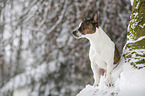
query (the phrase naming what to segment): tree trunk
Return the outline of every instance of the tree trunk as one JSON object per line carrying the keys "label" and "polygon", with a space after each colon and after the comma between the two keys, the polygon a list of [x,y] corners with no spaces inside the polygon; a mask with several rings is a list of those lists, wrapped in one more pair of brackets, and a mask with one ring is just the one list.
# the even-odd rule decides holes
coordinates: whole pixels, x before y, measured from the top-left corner
{"label": "tree trunk", "polygon": [[125,51],[124,57],[126,62],[128,62],[134,67],[140,69],[145,67],[145,0],[134,0],[133,6],[132,9],[132,13],[130,17],[130,23],[128,27],[127,44],[126,42]]}

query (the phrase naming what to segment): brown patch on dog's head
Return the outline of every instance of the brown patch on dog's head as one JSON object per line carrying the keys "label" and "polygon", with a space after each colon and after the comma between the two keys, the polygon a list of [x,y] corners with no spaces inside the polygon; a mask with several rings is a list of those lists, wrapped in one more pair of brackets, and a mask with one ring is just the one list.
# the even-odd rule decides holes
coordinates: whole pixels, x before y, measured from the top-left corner
{"label": "brown patch on dog's head", "polygon": [[96,32],[96,27],[99,27],[98,20],[98,12],[96,11],[93,15],[91,19],[84,19],[81,23],[79,27],[76,31],[73,32],[73,35],[76,37],[81,37],[81,35],[92,34]]}
{"label": "brown patch on dog's head", "polygon": [[80,31],[83,35],[95,33],[96,29],[96,28],[93,24],[91,20],[86,20],[82,22],[80,28],[77,30]]}

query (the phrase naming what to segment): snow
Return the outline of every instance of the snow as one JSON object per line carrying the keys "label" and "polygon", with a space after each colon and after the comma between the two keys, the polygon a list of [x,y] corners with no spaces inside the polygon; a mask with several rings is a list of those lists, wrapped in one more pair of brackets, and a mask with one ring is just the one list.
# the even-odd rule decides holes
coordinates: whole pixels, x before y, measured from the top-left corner
{"label": "snow", "polygon": [[49,34],[52,32],[53,32],[53,30],[57,27],[59,23],[61,23],[62,20],[67,7],[68,1],[69,0],[65,0],[64,8],[63,9],[60,16],[59,17],[58,21],[46,32]]}
{"label": "snow", "polygon": [[79,94],[76,95],[79,96],[145,96],[145,78],[144,73],[145,75],[145,69],[137,70],[139,69],[135,69],[128,63],[126,63],[122,65],[123,70],[122,71],[120,74],[120,78],[119,78],[115,81],[114,86],[109,87],[104,84],[105,78],[103,77],[101,77],[101,81],[99,85],[100,86],[94,86],[88,85],[87,84],[85,88],[81,90]]}
{"label": "snow", "polygon": [[[106,79],[103,77],[102,76],[101,81],[103,81],[103,82],[100,82],[100,85],[97,87],[89,85],[86,85],[86,89],[85,87],[81,92],[80,90],[80,93],[75,96],[110,96],[110,94],[116,94],[118,91],[119,90],[113,87],[108,87],[103,83],[104,81]],[[116,96],[118,95],[113,95]]]}
{"label": "snow", "polygon": [[49,62],[49,63],[48,67],[50,72],[54,72],[56,69],[56,61],[53,61]]}
{"label": "snow", "polygon": [[[140,2],[138,2],[136,7],[134,8],[137,9],[138,9],[139,5]],[[130,0],[131,4],[132,7],[133,5],[134,0]],[[137,1],[138,1],[139,0],[137,0]]]}
{"label": "snow", "polygon": [[42,79],[45,78],[48,72],[47,64],[45,63],[44,63],[40,65],[36,68],[32,69],[29,70],[24,73],[22,73],[17,75],[13,78],[8,81],[5,85],[5,87],[4,85],[1,89],[2,94],[4,92],[12,91],[10,90],[16,90],[24,86],[25,86],[29,85],[32,81],[32,79],[36,81],[37,82],[38,82]]}
{"label": "snow", "polygon": [[133,5],[134,0],[130,0],[132,7]]}
{"label": "snow", "polygon": [[145,79],[144,72],[145,74],[145,69],[142,69],[140,70],[132,68],[133,67],[129,64],[125,64],[123,68],[124,68],[122,74],[121,72],[121,77],[119,83],[120,92],[121,96],[128,96],[126,95],[131,96],[131,95],[134,96],[145,96],[145,90],[144,92],[145,86]]}
{"label": "snow", "polygon": [[28,93],[30,89],[28,88],[22,88],[20,89],[14,90],[13,96],[28,96]]}
{"label": "snow", "polygon": [[[127,48],[124,52],[124,53],[128,53],[126,54],[133,56],[129,58],[126,58],[126,62],[127,60],[131,65],[132,61],[133,63],[136,62],[137,62],[144,59],[145,57],[139,56],[139,55],[144,55],[145,51],[145,49],[133,49]],[[139,68],[142,67],[144,67],[144,64],[136,64],[135,66]],[[137,53],[138,55],[138,56],[135,56],[134,53]],[[141,38],[140,37],[140,39],[141,39]],[[139,40],[139,39],[138,38],[138,40]]]}
{"label": "snow", "polygon": [[135,43],[144,39],[145,39],[145,36],[142,36],[140,37],[136,40],[130,39],[132,40],[127,41],[127,43]]}
{"label": "snow", "polygon": [[137,17],[138,13],[133,13],[135,19]]}
{"label": "snow", "polygon": [[135,8],[136,9],[138,9],[140,2],[139,0]]}
{"label": "snow", "polygon": [[145,22],[143,25],[138,25],[142,28],[144,28],[145,26]]}

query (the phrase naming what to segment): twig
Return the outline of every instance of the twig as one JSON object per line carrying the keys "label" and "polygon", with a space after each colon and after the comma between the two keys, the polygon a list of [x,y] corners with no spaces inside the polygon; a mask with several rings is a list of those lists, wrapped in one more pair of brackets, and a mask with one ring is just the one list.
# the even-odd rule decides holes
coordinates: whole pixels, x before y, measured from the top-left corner
{"label": "twig", "polygon": [[65,0],[64,8],[63,9],[60,16],[59,17],[58,21],[47,31],[47,34],[50,34],[58,25],[59,24],[60,24],[64,16],[64,14],[66,10],[68,2],[68,0]]}

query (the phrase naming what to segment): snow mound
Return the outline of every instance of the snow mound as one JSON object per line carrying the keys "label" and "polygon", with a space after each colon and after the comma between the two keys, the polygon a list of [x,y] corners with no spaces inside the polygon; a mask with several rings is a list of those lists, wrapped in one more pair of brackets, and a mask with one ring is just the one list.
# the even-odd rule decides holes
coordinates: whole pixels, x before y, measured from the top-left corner
{"label": "snow mound", "polygon": [[86,88],[85,88],[81,91],[80,92],[78,95],[75,96],[117,96],[119,90],[117,89],[119,88],[115,88],[112,86],[113,87],[109,87],[104,84],[105,78],[106,77],[102,77],[101,80],[100,84],[101,85],[97,86],[86,85]]}
{"label": "snow mound", "polygon": [[96,86],[86,85],[86,88],[82,89],[79,94],[76,95],[79,96],[145,96],[145,69],[139,69],[141,70],[135,69],[130,65],[131,64],[125,63],[122,68],[123,68],[123,69],[120,75],[120,79],[119,77],[114,84],[114,86],[110,87],[109,87],[104,84],[105,78],[106,77],[101,77],[100,83],[99,86]]}
{"label": "snow mound", "polygon": [[121,74],[119,82],[120,95],[118,96],[145,96],[145,69],[139,69],[141,70],[135,69],[129,64],[125,64],[123,67],[123,72]]}

